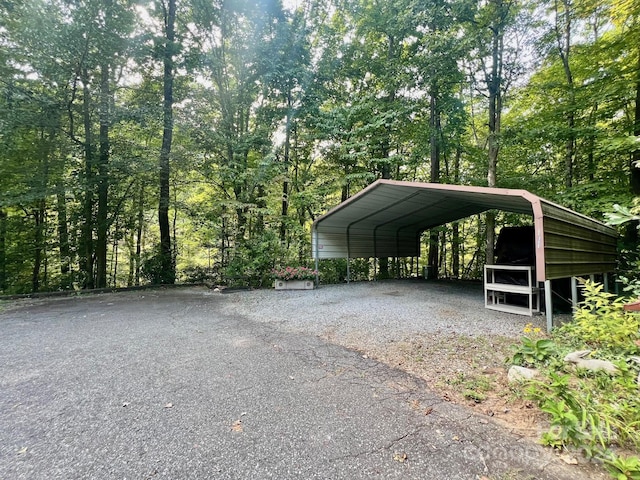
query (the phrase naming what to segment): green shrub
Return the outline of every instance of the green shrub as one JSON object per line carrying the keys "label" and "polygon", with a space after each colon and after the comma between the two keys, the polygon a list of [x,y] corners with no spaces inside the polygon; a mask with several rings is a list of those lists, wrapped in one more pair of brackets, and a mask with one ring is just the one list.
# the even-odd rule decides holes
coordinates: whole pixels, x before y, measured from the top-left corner
{"label": "green shrub", "polygon": [[[539,379],[529,381],[525,396],[535,401],[550,417],[550,429],[542,435],[541,442],[554,448],[576,448],[589,457],[597,457],[614,478],[622,480],[640,480],[640,461],[637,456],[619,456],[611,451],[615,448],[636,449],[640,448],[640,403],[637,379],[640,366],[628,358],[638,353],[640,341],[640,315],[624,311],[625,300],[603,291],[602,285],[588,281],[583,286],[585,299],[574,314],[574,320],[553,331],[552,340],[523,337],[511,359],[512,363],[536,366],[542,370]],[[619,368],[615,375],[600,371],[577,370],[562,360],[569,351],[591,349],[595,358],[607,358]]]}
{"label": "green shrub", "polygon": [[640,337],[640,315],[632,312],[626,312],[623,307],[630,300],[618,297],[613,294],[604,292],[603,285],[586,280],[583,284],[584,300],[574,314],[574,320],[558,329],[556,336],[564,338],[571,341],[573,345],[585,345],[593,349],[601,349],[613,354],[635,354],[640,350],[638,344]]}
{"label": "green shrub", "polygon": [[516,349],[515,353],[511,359],[511,363],[516,365],[535,366],[544,362],[553,356],[556,352],[556,345],[551,339],[533,339],[524,335],[521,339],[521,344]]}

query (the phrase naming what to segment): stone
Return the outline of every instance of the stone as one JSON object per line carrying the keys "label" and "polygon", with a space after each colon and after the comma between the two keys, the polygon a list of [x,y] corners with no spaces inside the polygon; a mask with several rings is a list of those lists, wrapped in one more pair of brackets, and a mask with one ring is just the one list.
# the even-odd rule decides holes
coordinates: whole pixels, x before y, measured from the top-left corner
{"label": "stone", "polygon": [[537,369],[533,369],[514,365],[509,369],[507,377],[510,384],[511,383],[520,382],[533,379],[539,375],[539,371]]}

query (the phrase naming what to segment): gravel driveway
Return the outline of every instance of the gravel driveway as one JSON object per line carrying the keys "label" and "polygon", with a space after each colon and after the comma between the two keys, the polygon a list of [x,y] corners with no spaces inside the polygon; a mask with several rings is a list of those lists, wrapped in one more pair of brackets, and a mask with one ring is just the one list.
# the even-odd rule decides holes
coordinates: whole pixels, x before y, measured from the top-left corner
{"label": "gravel driveway", "polygon": [[364,334],[379,342],[395,341],[416,333],[427,334],[448,334],[452,333],[473,336],[495,335],[518,338],[527,324],[546,329],[546,320],[541,314],[531,317],[511,314],[489,310],[484,307],[483,290],[481,283],[465,282],[428,282],[416,280],[390,280],[374,282],[353,283],[346,285],[326,285],[312,291],[285,291],[265,290],[234,292],[228,304],[229,311],[241,312],[256,321],[277,323],[291,330],[323,335],[327,333],[341,335]]}

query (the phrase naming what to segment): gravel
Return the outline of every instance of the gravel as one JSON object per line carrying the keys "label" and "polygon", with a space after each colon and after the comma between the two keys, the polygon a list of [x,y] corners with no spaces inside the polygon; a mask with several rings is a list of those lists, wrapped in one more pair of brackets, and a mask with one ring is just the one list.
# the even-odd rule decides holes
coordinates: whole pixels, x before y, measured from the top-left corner
{"label": "gravel", "polygon": [[417,280],[389,280],[338,285],[322,285],[313,291],[280,291],[270,290],[236,291],[229,295],[225,306],[230,312],[247,315],[254,321],[277,323],[285,329],[325,336],[330,335],[347,336],[362,335],[381,343],[410,338],[413,334],[456,335],[467,335],[471,337],[498,336],[518,338],[527,324],[543,329],[547,328],[543,315],[531,317],[489,310],[484,307],[482,284],[472,282],[429,282]]}

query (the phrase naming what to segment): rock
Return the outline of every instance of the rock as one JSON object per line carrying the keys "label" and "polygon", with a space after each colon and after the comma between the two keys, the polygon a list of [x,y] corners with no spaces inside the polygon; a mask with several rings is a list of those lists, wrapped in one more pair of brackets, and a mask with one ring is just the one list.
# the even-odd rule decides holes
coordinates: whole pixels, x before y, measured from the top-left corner
{"label": "rock", "polygon": [[507,376],[509,383],[521,382],[523,381],[532,379],[539,375],[539,371],[536,369],[532,369],[524,367],[513,365],[509,370]]}

